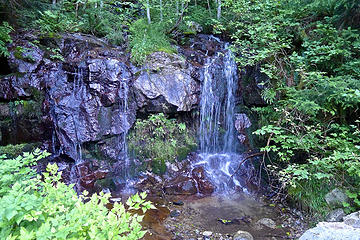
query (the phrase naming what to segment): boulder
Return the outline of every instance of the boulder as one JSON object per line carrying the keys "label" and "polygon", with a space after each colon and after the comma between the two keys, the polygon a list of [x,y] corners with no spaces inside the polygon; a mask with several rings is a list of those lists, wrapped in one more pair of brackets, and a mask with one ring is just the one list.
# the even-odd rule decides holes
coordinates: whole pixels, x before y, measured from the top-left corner
{"label": "boulder", "polygon": [[196,187],[196,183],[192,178],[182,175],[180,175],[175,178],[165,183],[164,187],[164,191],[168,194],[173,195],[189,195],[196,194],[198,191]]}
{"label": "boulder", "polygon": [[342,222],[319,222],[316,227],[308,230],[298,239],[301,240],[353,240],[360,240],[360,230],[359,228],[355,228],[346,224]]}
{"label": "boulder", "polygon": [[355,212],[348,215],[344,217],[343,216],[344,223],[355,228],[360,228],[360,211],[356,212]]}
{"label": "boulder", "polygon": [[342,221],[344,216],[345,216],[344,210],[340,208],[336,209],[330,212],[326,217],[326,221],[329,222],[338,222]]}
{"label": "boulder", "polygon": [[233,240],[252,240],[254,239],[252,235],[248,232],[239,230],[239,231],[236,232],[233,238]]}
{"label": "boulder", "polygon": [[268,218],[263,218],[259,220],[256,222],[256,226],[259,230],[260,229],[264,226],[269,228],[274,229],[276,228],[276,224],[272,219]]}
{"label": "boulder", "polygon": [[192,78],[190,69],[185,59],[175,54],[170,54],[162,52],[155,52],[148,57],[143,69],[138,73],[139,75],[134,83],[134,89],[138,106],[142,112],[166,112],[189,111],[194,108],[198,102],[199,88],[199,83]]}
{"label": "boulder", "polygon": [[215,187],[206,177],[204,168],[200,166],[201,167],[197,167],[192,170],[192,176],[193,178],[196,182],[198,186],[198,189],[199,193],[206,195],[208,195],[214,192],[215,191]]}
{"label": "boulder", "polygon": [[337,188],[335,188],[330,192],[325,195],[325,201],[332,207],[341,207],[343,206],[343,202],[348,202],[349,200],[348,196],[341,190]]}

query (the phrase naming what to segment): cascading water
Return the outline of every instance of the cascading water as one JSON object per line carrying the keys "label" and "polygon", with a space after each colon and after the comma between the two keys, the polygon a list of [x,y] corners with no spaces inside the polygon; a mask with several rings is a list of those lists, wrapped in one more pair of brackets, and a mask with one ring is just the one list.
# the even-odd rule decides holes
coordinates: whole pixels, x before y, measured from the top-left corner
{"label": "cascading water", "polygon": [[[79,107],[81,103],[83,94],[86,94],[84,87],[84,74],[86,67],[86,65],[83,61],[78,67],[75,73],[73,85],[73,89],[72,94],[73,99],[72,103],[78,103]],[[73,118],[74,129],[77,141],[78,142],[73,142],[74,148],[73,152],[75,153],[75,159],[77,165],[83,161],[82,156],[82,151],[81,142],[79,138],[78,131],[78,122],[77,117],[81,117],[79,116],[72,116]]]}
{"label": "cascading water", "polygon": [[[201,160],[195,166],[202,165],[216,187],[216,192],[221,193],[226,193],[237,187],[243,188],[241,179],[236,176],[235,172],[243,156],[236,154],[235,129],[234,123],[235,119],[235,94],[238,83],[237,66],[234,60],[232,53],[226,44],[225,49],[225,54],[220,52],[206,64],[204,71],[204,78],[201,95],[200,108],[200,125],[199,136],[201,156]],[[222,62],[221,66],[217,67],[218,61]]]}
{"label": "cascading water", "polygon": [[125,161],[124,172],[125,178],[129,177],[130,160],[128,156],[127,134],[130,127],[130,123],[129,123],[127,118],[128,110],[128,94],[129,90],[127,81],[120,81],[120,85],[118,93],[119,101],[119,117],[120,117],[123,128],[123,133],[118,137],[120,137],[119,142],[119,149],[121,149],[120,155],[119,156],[119,160],[123,160]]}
{"label": "cascading water", "polygon": [[[204,71],[204,80],[201,94],[200,109],[200,129],[199,134],[201,151],[206,153],[223,152],[235,152],[235,142],[234,144],[235,134],[234,119],[235,97],[235,93],[237,85],[237,67],[231,52],[226,45],[226,54],[219,53],[206,64]],[[219,69],[215,68],[214,65],[221,59],[224,65]],[[223,135],[223,141],[220,142],[221,135]]]}

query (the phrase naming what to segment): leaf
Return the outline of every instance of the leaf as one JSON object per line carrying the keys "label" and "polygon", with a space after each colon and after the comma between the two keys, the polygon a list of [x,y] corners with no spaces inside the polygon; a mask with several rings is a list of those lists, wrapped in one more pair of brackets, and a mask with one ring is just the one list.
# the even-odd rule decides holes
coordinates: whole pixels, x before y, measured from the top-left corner
{"label": "leaf", "polygon": [[10,221],[17,213],[18,215],[18,211],[16,209],[12,208],[7,208],[5,211],[5,217]]}

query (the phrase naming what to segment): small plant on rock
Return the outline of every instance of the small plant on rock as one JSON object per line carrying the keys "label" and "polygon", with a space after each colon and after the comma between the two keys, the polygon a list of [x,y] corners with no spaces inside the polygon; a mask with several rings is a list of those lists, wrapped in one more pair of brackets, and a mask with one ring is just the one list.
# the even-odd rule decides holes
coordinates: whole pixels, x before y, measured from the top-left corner
{"label": "small plant on rock", "polygon": [[176,160],[180,160],[185,159],[189,152],[196,148],[195,139],[184,123],[180,123],[174,119],[167,119],[163,113],[149,116],[148,119],[140,120],[136,122],[134,131],[131,132],[129,136],[129,147],[134,156],[142,160],[151,160],[151,167],[154,172],[159,173],[164,173],[166,169],[165,162],[172,162]]}

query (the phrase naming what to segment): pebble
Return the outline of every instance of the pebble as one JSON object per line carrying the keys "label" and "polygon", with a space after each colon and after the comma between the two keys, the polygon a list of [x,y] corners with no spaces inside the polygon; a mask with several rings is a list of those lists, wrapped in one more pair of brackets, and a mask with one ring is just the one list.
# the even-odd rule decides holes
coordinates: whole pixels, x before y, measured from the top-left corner
{"label": "pebble", "polygon": [[173,201],[174,206],[175,205],[180,206],[184,205],[184,202],[180,201]]}
{"label": "pebble", "polygon": [[181,215],[179,214],[181,214],[179,210],[174,210],[170,212],[170,216],[173,217],[177,217]]}
{"label": "pebble", "polygon": [[213,233],[210,231],[205,231],[201,234],[206,237],[210,237]]}

